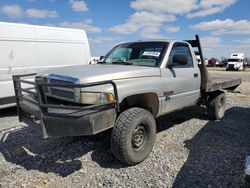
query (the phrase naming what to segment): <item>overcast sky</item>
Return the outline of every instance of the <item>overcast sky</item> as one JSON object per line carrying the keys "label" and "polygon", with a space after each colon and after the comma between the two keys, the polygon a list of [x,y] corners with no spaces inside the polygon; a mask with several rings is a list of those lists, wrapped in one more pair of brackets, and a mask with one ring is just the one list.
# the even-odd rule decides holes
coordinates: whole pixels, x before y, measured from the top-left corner
{"label": "overcast sky", "polygon": [[159,39],[163,38],[174,39],[186,39],[193,38],[196,33],[201,36],[204,53],[207,58],[214,57],[228,56],[234,52],[243,52],[250,58],[250,1],[246,0],[132,0],[134,1],[126,0],[0,0],[0,21],[8,22],[25,23],[40,25],[47,25],[85,29],[88,35],[91,47],[92,56],[97,56],[104,55],[112,47],[116,44],[121,42],[148,39]]}

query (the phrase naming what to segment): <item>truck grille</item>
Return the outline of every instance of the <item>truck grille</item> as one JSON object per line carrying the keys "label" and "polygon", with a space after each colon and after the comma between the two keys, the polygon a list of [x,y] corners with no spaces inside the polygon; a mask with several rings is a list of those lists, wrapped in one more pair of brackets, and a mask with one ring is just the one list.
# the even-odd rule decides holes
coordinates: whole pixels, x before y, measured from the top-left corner
{"label": "truck grille", "polygon": [[57,89],[55,88],[51,88],[50,90],[52,95],[54,96],[58,96],[58,97],[67,99],[74,100],[75,98],[75,96],[74,91],[70,91]]}
{"label": "truck grille", "polygon": [[[77,102],[79,100],[79,96],[80,92],[79,88],[59,87],[55,87],[57,86],[48,88],[49,97],[50,96],[56,98],[65,100],[73,102]],[[76,83],[72,80],[69,81],[65,79],[61,80],[60,78],[53,78],[49,77],[48,81],[52,84],[74,84]]]}
{"label": "truck grille", "polygon": [[74,82],[66,81],[62,80],[50,79],[50,83],[53,84],[71,84]]}

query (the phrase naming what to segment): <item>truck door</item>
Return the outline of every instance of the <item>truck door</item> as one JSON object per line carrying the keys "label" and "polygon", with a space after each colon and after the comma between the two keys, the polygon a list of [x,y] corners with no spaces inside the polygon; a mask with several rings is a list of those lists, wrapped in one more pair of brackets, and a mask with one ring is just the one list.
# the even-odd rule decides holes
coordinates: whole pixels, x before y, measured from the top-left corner
{"label": "truck door", "polygon": [[[163,86],[163,90],[164,100],[162,100],[162,112],[164,113],[190,106],[195,105],[200,96],[200,87],[201,79],[200,73],[197,62],[194,55],[191,53],[189,45],[186,43],[179,42],[174,44],[170,52],[168,60],[167,65],[162,71],[162,79],[164,79]],[[170,66],[173,62],[174,55],[185,55],[188,61],[187,65]]]}

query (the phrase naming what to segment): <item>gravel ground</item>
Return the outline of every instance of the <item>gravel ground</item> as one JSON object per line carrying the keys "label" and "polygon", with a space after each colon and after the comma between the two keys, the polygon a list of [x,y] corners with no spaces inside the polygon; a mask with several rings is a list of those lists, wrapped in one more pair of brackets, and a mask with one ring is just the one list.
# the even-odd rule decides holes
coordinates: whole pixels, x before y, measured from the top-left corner
{"label": "gravel ground", "polygon": [[35,130],[22,124],[18,123],[15,110],[16,109],[0,110],[0,187],[104,187],[215,187],[244,187],[244,178],[243,174],[245,157],[250,154],[250,126],[249,122],[250,118],[250,96],[232,93],[228,93],[227,108],[225,118],[221,121],[208,121],[204,109],[198,108],[193,108],[184,110],[164,116],[157,120],[158,130],[156,143],[152,153],[145,161],[135,166],[129,167],[121,163],[112,156],[109,139],[111,132],[106,132],[93,137],[61,138],[42,140]]}

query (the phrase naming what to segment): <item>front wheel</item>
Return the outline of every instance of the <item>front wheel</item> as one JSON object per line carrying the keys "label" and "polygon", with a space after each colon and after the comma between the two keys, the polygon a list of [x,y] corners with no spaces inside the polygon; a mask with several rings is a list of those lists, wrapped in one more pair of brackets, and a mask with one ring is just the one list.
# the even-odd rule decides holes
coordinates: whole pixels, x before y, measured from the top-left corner
{"label": "front wheel", "polygon": [[141,162],[146,159],[152,150],[154,145],[156,133],[156,125],[155,120],[152,114],[148,111],[144,109],[138,108],[131,108],[121,113],[117,120],[112,132],[111,143],[111,148],[113,153],[115,157],[119,159],[120,161],[129,165],[134,165]]}
{"label": "front wheel", "polygon": [[226,107],[226,96],[224,92],[219,92],[210,96],[208,100],[207,110],[209,119],[214,120],[219,120],[223,118],[224,116],[225,111]]}

